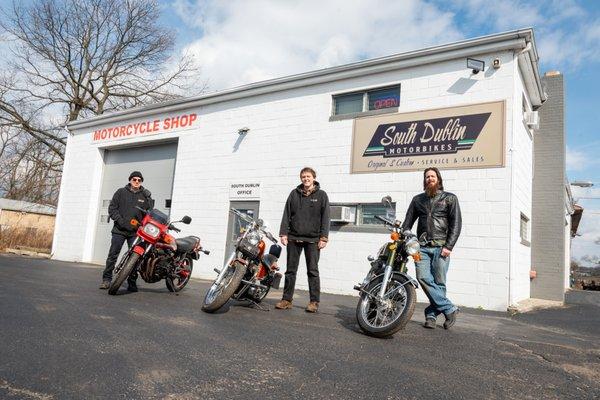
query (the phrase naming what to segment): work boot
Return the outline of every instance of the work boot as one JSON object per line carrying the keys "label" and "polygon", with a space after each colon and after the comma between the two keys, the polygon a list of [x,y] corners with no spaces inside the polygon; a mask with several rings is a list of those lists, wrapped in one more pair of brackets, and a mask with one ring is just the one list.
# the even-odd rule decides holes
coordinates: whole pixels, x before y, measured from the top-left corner
{"label": "work boot", "polygon": [[431,317],[428,317],[423,325],[425,327],[423,328],[431,329],[435,329],[436,327],[436,319]]}
{"label": "work boot", "polygon": [[318,311],[319,303],[315,301],[311,301],[306,308],[305,311],[311,313],[315,313]]}
{"label": "work boot", "polygon": [[280,310],[291,309],[292,307],[292,303],[293,302],[282,299],[282,300],[278,302],[275,306],[276,309],[282,309]]}
{"label": "work boot", "polygon": [[444,329],[449,329],[455,324],[457,316],[460,310],[457,308],[456,310],[451,313],[447,315],[445,315],[446,319],[446,320],[443,325],[444,327]]}
{"label": "work boot", "polygon": [[110,286],[111,281],[105,280],[104,279],[99,287],[99,289],[107,290]]}
{"label": "work boot", "polygon": [[127,291],[132,292],[138,292],[138,290],[137,285],[135,281],[129,281]]}

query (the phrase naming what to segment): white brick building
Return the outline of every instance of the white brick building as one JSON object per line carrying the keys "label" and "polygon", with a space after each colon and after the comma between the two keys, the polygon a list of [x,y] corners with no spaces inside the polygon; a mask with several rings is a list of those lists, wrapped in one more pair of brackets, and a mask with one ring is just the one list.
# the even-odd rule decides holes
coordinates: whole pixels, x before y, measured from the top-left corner
{"label": "white brick building", "polygon": [[[323,292],[353,294],[352,286],[368,271],[367,255],[374,253],[388,237],[367,218],[383,195],[391,194],[401,220],[412,197],[422,189],[422,167],[414,171],[352,173],[354,121],[402,116],[410,112],[417,120],[436,108],[454,115],[452,107],[499,103],[502,119],[499,130],[499,166],[450,169],[440,164],[446,190],[458,195],[463,213],[463,232],[454,250],[448,278],[449,297],[459,305],[498,310],[530,297],[531,241],[528,225],[532,215],[533,131],[523,120],[545,100],[538,71],[537,56],[532,30],[526,29],[290,76],[196,97],[110,114],[71,124],[60,196],[53,253],[55,259],[102,263],[107,251],[106,201],[118,187],[126,184],[130,170],[140,169],[146,178],[144,184],[156,195],[158,209],[169,205],[172,218],[190,215],[194,221],[181,234],[197,234],[212,253],[195,265],[194,277],[214,278],[213,267],[223,262],[228,232],[229,208],[236,201],[259,203],[258,213],[273,233],[277,234],[283,207],[289,191],[299,183],[298,172],[304,165],[316,168],[320,184],[333,203],[348,205],[358,212],[360,220],[333,226],[328,247],[322,252],[320,266]],[[467,66],[467,57],[486,62],[483,71],[475,75]],[[230,187],[236,184],[261,184],[248,195]],[[306,287],[306,277],[301,265],[298,282],[299,288]],[[178,127],[173,128],[172,118],[183,116]],[[162,148],[153,159],[152,148]],[[354,151],[360,157],[364,148]],[[246,135],[238,132],[248,127]]]}

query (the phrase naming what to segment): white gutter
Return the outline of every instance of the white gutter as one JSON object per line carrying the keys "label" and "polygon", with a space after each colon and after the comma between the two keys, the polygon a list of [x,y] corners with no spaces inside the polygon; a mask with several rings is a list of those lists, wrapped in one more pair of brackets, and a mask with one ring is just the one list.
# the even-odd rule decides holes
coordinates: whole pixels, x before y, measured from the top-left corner
{"label": "white gutter", "polygon": [[[434,63],[481,54],[507,50],[521,50],[526,48],[527,44],[533,38],[533,29],[524,29],[462,41],[444,45],[373,59],[349,64],[255,83],[189,98],[178,99],[103,115],[70,123],[67,128],[72,131],[94,126],[110,124],[133,118],[141,118],[161,112],[176,112],[182,110],[211,104],[254,96],[345,79]],[[534,75],[533,81],[539,81],[537,70],[530,67],[526,75]],[[541,85],[537,91],[541,94]]]}

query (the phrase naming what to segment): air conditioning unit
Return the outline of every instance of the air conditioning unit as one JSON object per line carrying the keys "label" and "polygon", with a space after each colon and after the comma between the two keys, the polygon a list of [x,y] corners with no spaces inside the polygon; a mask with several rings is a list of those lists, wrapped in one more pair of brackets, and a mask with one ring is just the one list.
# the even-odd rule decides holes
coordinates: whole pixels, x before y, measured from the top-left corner
{"label": "air conditioning unit", "polygon": [[335,222],[350,223],[355,222],[356,216],[356,208],[347,206],[330,206],[330,218],[331,222]]}
{"label": "air conditioning unit", "polygon": [[529,111],[525,113],[525,122],[528,127],[538,131],[539,127],[539,113],[536,111]]}

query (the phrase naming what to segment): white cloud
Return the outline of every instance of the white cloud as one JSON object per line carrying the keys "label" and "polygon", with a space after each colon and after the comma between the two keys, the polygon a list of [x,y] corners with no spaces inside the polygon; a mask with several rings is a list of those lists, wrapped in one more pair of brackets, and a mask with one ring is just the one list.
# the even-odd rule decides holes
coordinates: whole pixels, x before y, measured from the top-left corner
{"label": "white cloud", "polygon": [[448,6],[457,12],[464,14],[470,25],[470,28],[477,27],[482,30],[496,32],[528,27],[534,27],[538,51],[542,63],[553,68],[569,69],[578,67],[584,62],[600,62],[600,21],[598,17],[585,10],[574,0],[558,0],[526,3],[519,0],[507,0],[500,2],[495,2],[492,7],[488,0],[456,0]]}
{"label": "white cloud", "polygon": [[589,167],[590,158],[585,152],[571,148],[567,146],[566,155],[566,167],[567,171],[580,171],[585,169]]}
{"label": "white cloud", "polygon": [[382,0],[350,2],[346,1],[275,1],[263,0],[251,1],[232,0],[227,2],[199,0],[177,0],[173,8],[188,25],[202,30],[203,36],[187,46],[187,50],[195,55],[204,75],[209,81],[210,90],[215,90],[267,79],[405,51],[457,40],[464,37],[453,23],[453,15],[421,0],[411,0],[400,2],[391,2]]}

